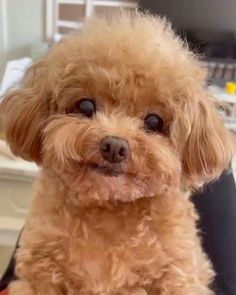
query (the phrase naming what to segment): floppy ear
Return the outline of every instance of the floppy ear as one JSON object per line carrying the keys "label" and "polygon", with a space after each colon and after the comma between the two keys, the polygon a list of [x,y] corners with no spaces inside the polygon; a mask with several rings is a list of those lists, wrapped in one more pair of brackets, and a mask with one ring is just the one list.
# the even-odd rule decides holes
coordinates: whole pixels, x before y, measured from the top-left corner
{"label": "floppy ear", "polygon": [[26,75],[21,89],[10,91],[5,97],[0,106],[3,129],[6,135],[7,140],[11,149],[14,154],[28,160],[40,162],[41,138],[41,130],[45,120],[48,116],[48,112],[45,101],[45,97],[47,94],[45,79],[43,62],[39,62],[31,66]]}
{"label": "floppy ear", "polygon": [[219,116],[214,101],[206,95],[206,97],[199,99],[195,108],[192,112],[192,117],[191,130],[187,140],[187,142],[183,152],[183,168],[184,172],[191,184],[196,187],[203,182],[208,182],[220,175],[223,170],[229,166],[233,153],[232,146],[232,142],[230,137],[230,133],[224,125],[223,121]]}

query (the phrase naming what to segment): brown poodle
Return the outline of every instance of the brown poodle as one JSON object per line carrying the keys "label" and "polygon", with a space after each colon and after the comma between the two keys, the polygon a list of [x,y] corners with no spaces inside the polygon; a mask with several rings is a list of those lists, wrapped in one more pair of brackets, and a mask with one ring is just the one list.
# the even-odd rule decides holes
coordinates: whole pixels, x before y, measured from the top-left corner
{"label": "brown poodle", "polygon": [[144,14],[122,13],[109,19],[96,18],[85,24],[82,30],[66,38],[57,45],[42,59],[29,69],[21,89],[9,92],[1,107],[4,126],[8,142],[14,154],[36,162],[40,165],[41,171],[36,185],[31,208],[17,255],[17,280],[11,286],[10,295],[146,295],[212,295],[209,285],[214,275],[211,265],[201,247],[196,227],[197,215],[189,198],[191,192],[218,176],[229,163],[232,155],[230,136],[222,121],[218,116],[214,102],[204,88],[205,73],[198,61],[181,40],[175,36],[169,24],[165,20]]}

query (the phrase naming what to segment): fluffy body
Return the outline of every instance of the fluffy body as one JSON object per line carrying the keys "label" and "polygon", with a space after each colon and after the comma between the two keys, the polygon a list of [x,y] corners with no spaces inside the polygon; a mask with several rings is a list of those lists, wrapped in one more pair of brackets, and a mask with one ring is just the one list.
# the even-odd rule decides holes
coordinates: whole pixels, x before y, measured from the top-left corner
{"label": "fluffy body", "polygon": [[[110,19],[95,18],[86,24],[81,31],[66,38],[53,48],[45,57],[30,68],[21,89],[8,93],[1,107],[7,139],[13,152],[26,159],[36,161],[41,167],[30,211],[17,255],[17,281],[11,285],[10,295],[38,295],[42,294],[57,295],[97,295],[208,295],[213,294],[209,287],[214,274],[211,265],[202,249],[196,228],[197,216],[189,197],[192,190],[217,177],[229,164],[232,154],[230,137],[217,113],[215,103],[204,88],[205,73],[196,58],[174,34],[170,26],[165,20],[147,15],[123,13]],[[99,146],[101,139],[108,135],[122,137],[130,144],[131,157],[120,164],[107,163],[100,155]],[[92,119],[73,112],[77,100],[91,97],[97,100],[97,112]],[[163,118],[165,125],[163,132],[155,134],[145,131],[143,120],[150,113],[155,113]],[[120,173],[117,177],[105,176],[92,169],[90,163]]]}

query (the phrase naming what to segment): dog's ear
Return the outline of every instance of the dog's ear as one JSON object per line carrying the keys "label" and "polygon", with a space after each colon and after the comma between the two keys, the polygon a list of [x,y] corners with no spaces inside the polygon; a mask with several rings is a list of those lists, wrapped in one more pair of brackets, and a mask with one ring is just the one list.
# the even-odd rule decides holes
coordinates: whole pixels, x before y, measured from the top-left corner
{"label": "dog's ear", "polygon": [[185,147],[183,151],[183,170],[185,175],[186,175],[192,186],[196,187],[203,182],[208,182],[219,176],[222,171],[229,166],[233,154],[231,137],[229,131],[225,126],[222,118],[220,117],[213,99],[204,93],[205,97],[195,100],[196,104],[191,106],[191,126],[189,135],[187,139]]}
{"label": "dog's ear", "polygon": [[42,61],[31,66],[27,72],[21,88],[7,93],[0,106],[2,123],[6,138],[13,153],[27,160],[40,162],[41,136],[41,129],[44,122],[48,115],[48,109],[46,106],[45,100],[47,93],[46,77],[44,71],[44,62]]}

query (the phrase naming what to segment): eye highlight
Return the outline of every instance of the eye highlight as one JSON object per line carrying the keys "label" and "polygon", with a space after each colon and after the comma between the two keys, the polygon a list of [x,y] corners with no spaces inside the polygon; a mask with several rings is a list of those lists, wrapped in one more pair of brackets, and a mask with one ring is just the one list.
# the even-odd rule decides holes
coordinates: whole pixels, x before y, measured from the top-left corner
{"label": "eye highlight", "polygon": [[89,118],[91,118],[96,112],[96,103],[94,99],[88,98],[89,99],[85,98],[76,102],[75,107],[75,113],[78,113],[83,115]]}
{"label": "eye highlight", "polygon": [[163,132],[164,128],[164,122],[162,118],[159,115],[155,114],[149,114],[145,117],[144,122],[145,131],[146,130],[152,132],[159,133]]}

